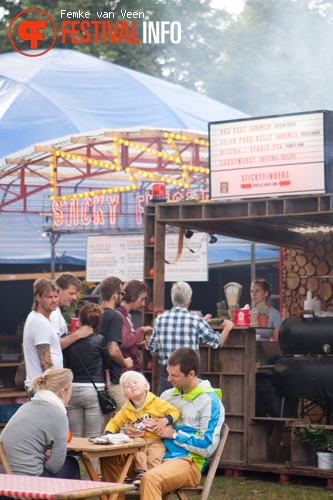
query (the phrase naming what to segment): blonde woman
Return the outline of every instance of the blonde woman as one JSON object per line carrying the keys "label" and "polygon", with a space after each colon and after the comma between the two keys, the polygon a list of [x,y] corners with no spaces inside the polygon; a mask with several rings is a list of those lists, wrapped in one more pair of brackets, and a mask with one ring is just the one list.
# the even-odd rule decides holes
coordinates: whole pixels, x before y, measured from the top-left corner
{"label": "blonde woman", "polygon": [[22,475],[52,477],[72,479],[80,479],[80,475],[78,463],[74,457],[67,457],[67,445],[69,425],[66,411],[66,407],[71,396],[73,375],[69,369],[52,367],[34,379],[32,385],[29,389],[33,390],[35,394],[31,401],[21,406],[11,418],[2,432],[0,438],[3,443],[8,460],[14,474]]}

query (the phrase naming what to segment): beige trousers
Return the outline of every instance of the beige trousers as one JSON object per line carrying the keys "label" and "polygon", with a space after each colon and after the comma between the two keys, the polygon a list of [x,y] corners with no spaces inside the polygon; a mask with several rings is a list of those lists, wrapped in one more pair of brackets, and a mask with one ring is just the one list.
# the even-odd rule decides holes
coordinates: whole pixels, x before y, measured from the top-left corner
{"label": "beige trousers", "polygon": [[[180,459],[172,459],[164,461],[163,463],[147,471],[143,476],[140,487],[140,498],[143,500],[162,500],[162,494],[173,491],[178,488],[186,486],[197,486],[200,482],[201,476],[198,468],[191,458],[182,458]],[[124,461],[124,457],[106,457],[100,459],[102,480],[108,482],[117,482],[119,476],[123,466]],[[129,477],[134,477],[135,473],[133,469],[129,473]],[[125,498],[121,494],[118,499]]]}
{"label": "beige trousers", "polygon": [[173,491],[178,488],[189,486],[196,486],[200,483],[201,476],[198,468],[191,458],[181,458],[179,459],[170,459],[165,461],[160,465],[148,471],[143,476],[140,487],[140,499],[145,500],[162,500],[162,494]]}
{"label": "beige trousers", "polygon": [[[143,452],[139,452],[135,454],[133,462],[128,472],[128,476],[134,478],[136,472],[140,470],[146,471],[161,464],[165,453],[165,447],[163,442],[161,439],[147,438],[137,438],[153,443],[147,447],[147,451]],[[108,482],[117,482],[125,460],[125,458],[121,456],[116,456],[114,457],[110,457],[100,458],[100,463],[102,476],[102,480]]]}
{"label": "beige trousers", "polygon": [[146,471],[155,467],[161,464],[166,450],[164,445],[163,440],[157,438],[155,439],[151,438],[145,439],[144,440],[153,443],[148,446],[146,451],[136,453],[133,461],[134,465],[134,471],[136,472],[140,470]]}

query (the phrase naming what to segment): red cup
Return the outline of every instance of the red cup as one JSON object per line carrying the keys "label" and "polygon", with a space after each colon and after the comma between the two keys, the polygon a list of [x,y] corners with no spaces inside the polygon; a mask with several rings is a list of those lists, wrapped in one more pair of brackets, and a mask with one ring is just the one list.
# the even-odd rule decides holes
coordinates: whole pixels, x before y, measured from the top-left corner
{"label": "red cup", "polygon": [[77,330],[79,318],[71,318],[70,325],[70,329],[73,333],[74,332]]}

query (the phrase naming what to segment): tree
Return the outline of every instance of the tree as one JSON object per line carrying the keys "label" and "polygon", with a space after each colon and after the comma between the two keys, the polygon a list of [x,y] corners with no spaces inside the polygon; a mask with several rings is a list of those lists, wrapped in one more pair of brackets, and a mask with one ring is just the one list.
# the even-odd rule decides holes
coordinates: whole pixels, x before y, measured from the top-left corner
{"label": "tree", "polygon": [[211,74],[207,74],[205,88],[208,95],[250,114],[259,116],[322,109],[333,109],[333,97],[331,91],[333,73],[332,56],[333,37],[332,24],[332,2],[293,0],[247,0],[246,6],[235,22],[230,25],[221,35],[221,52],[219,70],[216,78]]}
{"label": "tree", "polygon": [[[138,45],[101,43],[73,44],[68,36],[66,42],[62,44],[62,23],[66,18],[61,19],[60,14],[61,10],[91,12],[91,20],[97,20],[96,12],[107,12],[114,11],[120,15],[120,9],[131,11],[145,11],[145,19],[151,17],[153,19],[161,14],[160,10],[162,6],[158,5],[152,0],[107,0],[74,0],[70,4],[64,0],[14,0],[8,1],[1,0],[0,4],[5,10],[5,14],[0,23],[0,53],[7,52],[13,50],[7,34],[9,24],[14,17],[23,10],[30,9],[40,9],[50,15],[56,23],[58,36],[54,47],[78,50],[96,57],[129,67],[152,74],[158,74],[159,64],[155,62],[155,47],[143,44]],[[50,30],[45,30],[45,45],[51,42],[54,33]],[[25,18],[39,19],[37,13],[26,14]],[[16,36],[15,42],[19,48],[23,47],[24,43]],[[112,22],[116,20],[110,19]]]}
{"label": "tree", "polygon": [[162,65],[162,75],[170,81],[181,84],[186,87],[204,93],[207,81],[207,74],[213,76],[218,70],[221,51],[221,34],[231,22],[231,18],[225,10],[211,8],[210,0],[164,0],[167,18],[180,21],[182,25],[182,41],[177,47],[169,43],[159,58]]}
{"label": "tree", "polygon": [[[203,79],[203,66],[208,63],[213,65],[219,51],[214,49],[214,40],[219,33],[220,28],[226,17],[225,13],[211,9],[209,0],[74,0],[69,3],[64,0],[0,0],[0,7],[5,8],[5,14],[0,21],[0,53],[12,51],[7,32],[9,24],[16,14],[27,9],[40,9],[46,12],[53,18],[57,25],[58,35],[55,47],[67,48],[81,51],[114,63],[185,85],[191,88],[202,88],[200,83]],[[96,12],[108,11],[114,11],[117,17],[110,21],[123,20],[119,11],[126,10],[130,12],[144,12],[144,20],[156,22],[167,21],[177,21],[182,23],[182,40],[180,44],[174,44],[168,39],[166,43],[134,44],[123,43],[119,44],[102,43],[74,44],[66,38],[66,43],[61,43],[61,22],[60,13],[62,9],[73,11],[87,11],[91,13],[91,19],[96,19]],[[53,34],[50,29],[46,34],[46,41],[51,41]],[[142,39],[141,22],[137,36]],[[18,48],[25,43],[16,38]],[[30,17],[36,19],[36,14],[32,13]]]}

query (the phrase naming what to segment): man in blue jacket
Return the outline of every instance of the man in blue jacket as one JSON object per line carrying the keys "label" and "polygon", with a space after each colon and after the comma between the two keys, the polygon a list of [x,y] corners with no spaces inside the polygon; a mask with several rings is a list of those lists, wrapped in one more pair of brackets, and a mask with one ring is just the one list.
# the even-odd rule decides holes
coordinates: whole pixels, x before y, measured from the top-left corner
{"label": "man in blue jacket", "polygon": [[[168,360],[168,378],[174,387],[164,392],[161,397],[180,410],[180,418],[172,425],[168,425],[161,433],[154,418],[145,419],[146,428],[164,438],[166,452],[162,464],[147,471],[142,477],[140,488],[140,499],[145,500],[161,500],[163,494],[185,486],[197,486],[200,482],[201,476],[209,457],[215,452],[220,440],[220,433],[225,417],[225,412],[221,400],[221,391],[212,388],[209,382],[200,380],[197,376],[200,366],[200,358],[196,351],[187,347],[177,349],[171,354]],[[100,459],[103,481],[116,482],[123,465],[121,457],[106,457]],[[127,430],[127,434],[132,438],[143,437],[145,431],[136,430],[130,425]]]}
{"label": "man in blue jacket", "polygon": [[[166,453],[162,464],[146,472],[142,479],[140,489],[140,498],[146,500],[161,500],[163,494],[185,486],[196,486],[200,483],[201,474],[205,467],[209,457],[213,454],[219,444],[221,428],[225,418],[225,411],[220,399],[208,381],[202,381],[198,379],[197,374],[199,372],[200,362],[198,354],[191,348],[183,347],[173,352],[169,358],[167,368],[169,374],[168,379],[172,384],[174,388],[164,392],[160,397],[180,409],[181,415],[178,421],[172,426],[167,426],[160,435],[164,438]],[[154,420],[144,422],[154,431]]]}

